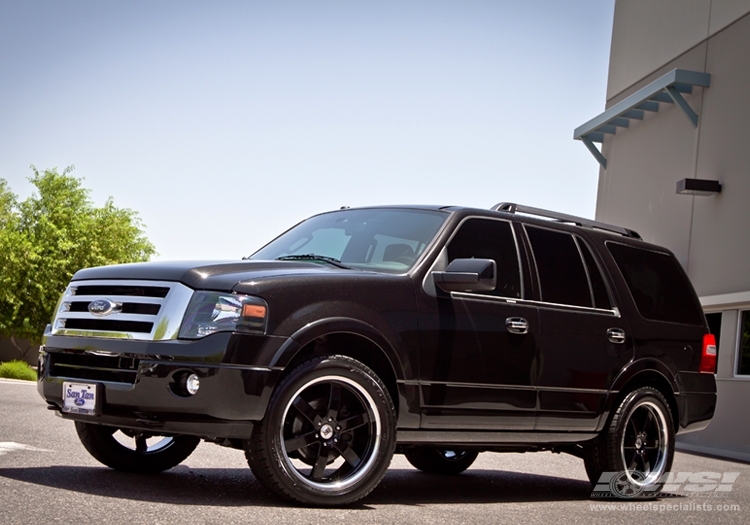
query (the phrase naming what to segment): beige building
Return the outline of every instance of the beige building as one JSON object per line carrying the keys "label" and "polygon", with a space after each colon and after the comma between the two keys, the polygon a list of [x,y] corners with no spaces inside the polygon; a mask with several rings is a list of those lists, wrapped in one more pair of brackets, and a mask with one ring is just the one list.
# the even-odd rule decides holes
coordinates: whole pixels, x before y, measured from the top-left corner
{"label": "beige building", "polygon": [[634,229],[648,241],[663,245],[675,252],[691,278],[719,342],[717,379],[718,403],[714,419],[707,430],[679,437],[678,448],[750,461],[750,0],[616,0],[605,112],[575,130],[575,137],[583,141],[600,164],[596,219]]}

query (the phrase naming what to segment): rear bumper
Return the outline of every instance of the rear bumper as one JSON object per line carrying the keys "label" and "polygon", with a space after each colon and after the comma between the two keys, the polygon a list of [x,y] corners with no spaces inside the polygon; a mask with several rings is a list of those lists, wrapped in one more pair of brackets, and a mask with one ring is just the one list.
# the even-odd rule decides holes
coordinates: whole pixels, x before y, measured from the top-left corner
{"label": "rear bumper", "polygon": [[[281,373],[280,368],[238,362],[253,359],[239,359],[228,350],[238,345],[232,334],[216,335],[204,341],[191,343],[88,340],[84,342],[81,338],[50,338],[40,352],[40,372],[37,389],[53,410],[66,419],[162,433],[189,434],[213,438],[250,438],[253,423],[262,419],[274,387]],[[96,416],[62,413],[62,386],[65,381],[96,384],[99,397],[100,413]],[[198,392],[191,396],[179,390],[180,377],[194,373],[201,379]],[[255,355],[273,351],[262,347],[270,345],[275,348],[285,342],[284,338],[255,337],[253,343],[257,346]]]}
{"label": "rear bumper", "polygon": [[714,414],[717,401],[715,378],[713,374],[704,374],[693,372],[680,372],[677,377],[680,390],[677,400],[680,416],[679,428],[676,429],[676,433],[683,433],[701,430],[708,426]]}

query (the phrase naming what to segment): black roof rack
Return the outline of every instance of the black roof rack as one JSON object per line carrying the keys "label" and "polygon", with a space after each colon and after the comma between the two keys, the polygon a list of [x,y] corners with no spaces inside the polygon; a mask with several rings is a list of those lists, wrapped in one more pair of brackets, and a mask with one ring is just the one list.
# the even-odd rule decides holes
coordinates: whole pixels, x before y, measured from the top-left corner
{"label": "black roof rack", "polygon": [[514,203],[502,202],[492,207],[491,210],[513,214],[520,213],[552,219],[561,222],[574,224],[578,226],[618,233],[624,236],[637,239],[642,239],[640,235],[635,231],[630,229],[579,217],[543,209],[521,205]]}

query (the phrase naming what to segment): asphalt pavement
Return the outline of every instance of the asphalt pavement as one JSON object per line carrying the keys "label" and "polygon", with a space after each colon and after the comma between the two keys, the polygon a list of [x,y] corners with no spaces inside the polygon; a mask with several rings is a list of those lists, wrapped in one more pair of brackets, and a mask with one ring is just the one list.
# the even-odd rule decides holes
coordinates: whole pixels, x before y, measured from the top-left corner
{"label": "asphalt pavement", "polygon": [[[258,484],[247,465],[242,452],[203,442],[182,465],[158,475],[125,474],[106,468],[90,457],[78,440],[73,424],[60,418],[46,408],[33,383],[0,379],[0,524],[183,524],[286,523],[313,524],[408,524],[561,523],[602,524],[664,523],[684,525],[692,523],[743,524],[750,522],[750,465],[677,452],[672,470],[678,474],[669,496],[650,501],[633,500],[629,501],[592,499],[582,462],[571,456],[551,453],[511,454],[484,453],[467,472],[457,476],[427,475],[411,467],[402,456],[395,456],[385,479],[364,501],[342,509],[304,508],[274,497]],[[718,490],[713,478],[724,482]]]}

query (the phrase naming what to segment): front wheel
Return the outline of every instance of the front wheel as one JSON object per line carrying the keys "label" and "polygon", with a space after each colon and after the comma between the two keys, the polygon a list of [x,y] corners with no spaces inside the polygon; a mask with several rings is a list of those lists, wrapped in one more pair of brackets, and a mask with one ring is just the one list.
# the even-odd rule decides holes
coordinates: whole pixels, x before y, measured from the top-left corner
{"label": "front wheel", "polygon": [[193,436],[166,436],[145,432],[80,422],[76,421],[75,425],[79,438],[86,449],[93,457],[105,465],[117,470],[144,473],[155,473],[170,469],[185,460],[194,451],[201,439]]}
{"label": "front wheel", "polygon": [[451,448],[416,447],[405,451],[404,455],[411,465],[420,470],[427,473],[453,475],[461,473],[470,467],[478,456],[478,452],[470,450]]}
{"label": "front wheel", "polygon": [[257,479],[276,494],[307,504],[318,505],[342,505],[361,499],[377,486],[389,466],[395,447],[395,409],[386,387],[373,371],[360,362],[345,356],[326,356],[310,360],[294,369],[280,384],[274,393],[265,417],[246,446],[246,457]]}
{"label": "front wheel", "polygon": [[633,497],[645,491],[658,492],[661,478],[671,467],[674,454],[674,433],[672,417],[666,399],[659,391],[651,387],[641,387],[627,394],[620,403],[610,423],[601,436],[588,445],[585,451],[584,458],[587,474],[592,484],[596,485],[604,472],[612,473],[609,482],[614,495],[620,497]]}

